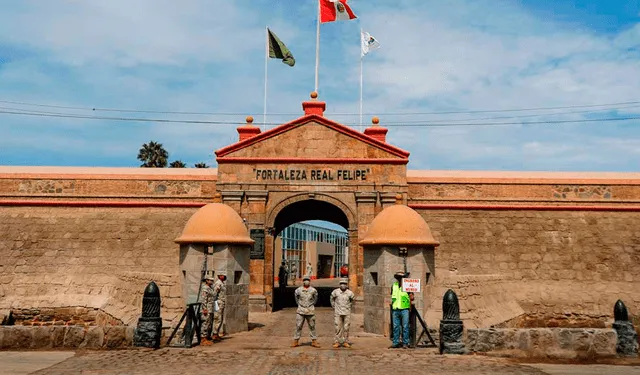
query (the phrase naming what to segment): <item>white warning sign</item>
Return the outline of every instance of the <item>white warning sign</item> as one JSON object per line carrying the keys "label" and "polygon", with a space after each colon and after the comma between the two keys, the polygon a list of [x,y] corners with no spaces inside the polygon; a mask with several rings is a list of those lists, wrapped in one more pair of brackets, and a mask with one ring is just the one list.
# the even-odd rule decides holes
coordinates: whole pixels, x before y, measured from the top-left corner
{"label": "white warning sign", "polygon": [[404,292],[413,292],[415,293],[420,292],[420,286],[421,284],[420,279],[412,278],[403,278],[402,281],[402,288]]}

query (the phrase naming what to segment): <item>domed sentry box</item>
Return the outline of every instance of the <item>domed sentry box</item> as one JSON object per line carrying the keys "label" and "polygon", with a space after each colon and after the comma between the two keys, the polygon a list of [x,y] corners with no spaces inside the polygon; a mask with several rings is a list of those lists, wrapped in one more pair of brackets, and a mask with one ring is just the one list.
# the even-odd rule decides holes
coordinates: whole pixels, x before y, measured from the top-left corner
{"label": "domed sentry box", "polygon": [[363,246],[364,254],[363,260],[364,272],[364,327],[366,332],[389,335],[391,294],[392,286],[395,281],[394,276],[397,272],[409,272],[408,279],[419,279],[420,292],[415,292],[415,306],[421,316],[425,316],[425,305],[430,287],[433,283],[435,269],[434,264],[434,249],[440,244],[433,237],[425,220],[415,211],[402,203],[402,195],[397,195],[396,204],[383,209],[372,221],[364,237],[359,243]]}
{"label": "domed sentry box", "polygon": [[185,304],[197,302],[203,276],[211,276],[215,278],[222,273],[226,274],[226,303],[224,311],[224,333],[232,333],[248,330],[249,268],[250,249],[254,242],[250,237],[244,222],[240,216],[230,207],[221,203],[212,203],[204,206],[194,213],[186,224],[180,237],[175,240],[180,246],[180,270],[183,282],[183,295]]}

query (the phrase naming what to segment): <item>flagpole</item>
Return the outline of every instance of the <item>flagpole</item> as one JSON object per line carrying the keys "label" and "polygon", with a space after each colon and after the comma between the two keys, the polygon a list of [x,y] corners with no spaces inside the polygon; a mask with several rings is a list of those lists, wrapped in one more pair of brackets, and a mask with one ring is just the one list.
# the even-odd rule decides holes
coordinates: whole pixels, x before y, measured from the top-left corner
{"label": "flagpole", "polygon": [[360,118],[359,125],[359,130],[362,131],[363,115],[363,52],[362,47],[363,29],[361,29],[360,40],[360,56],[361,54],[360,63],[360,113],[359,111]]}
{"label": "flagpole", "polygon": [[317,94],[318,90],[318,82],[319,66],[319,62],[320,40],[320,27],[321,9],[321,5],[320,1],[322,1],[323,0],[318,0],[317,28],[316,43],[316,51],[315,74],[315,90],[314,90]]}
{"label": "flagpole", "polygon": [[267,93],[268,71],[269,48],[269,39],[268,26],[266,26],[265,31],[266,35],[265,42],[265,67],[264,90],[264,96],[263,119],[263,125],[261,130],[265,130],[266,128],[267,101]]}

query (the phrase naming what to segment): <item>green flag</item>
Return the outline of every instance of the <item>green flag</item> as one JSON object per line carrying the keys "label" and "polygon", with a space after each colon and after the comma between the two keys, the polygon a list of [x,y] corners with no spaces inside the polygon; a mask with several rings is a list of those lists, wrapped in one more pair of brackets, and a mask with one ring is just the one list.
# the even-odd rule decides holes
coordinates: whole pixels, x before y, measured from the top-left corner
{"label": "green flag", "polygon": [[269,58],[275,58],[280,59],[286,64],[290,66],[295,66],[295,60],[291,52],[279,38],[269,29],[268,29],[269,49]]}

